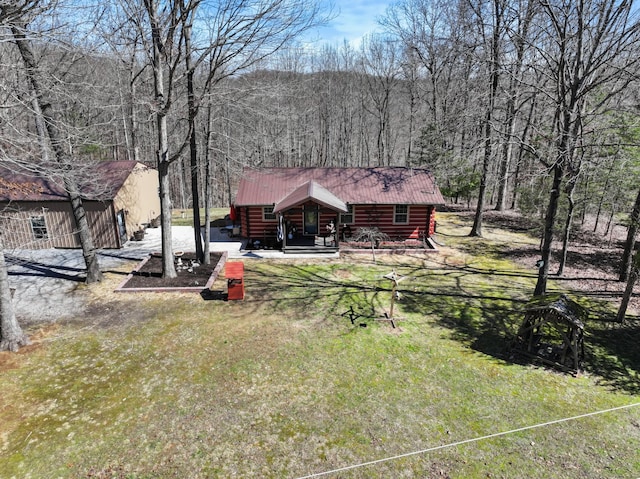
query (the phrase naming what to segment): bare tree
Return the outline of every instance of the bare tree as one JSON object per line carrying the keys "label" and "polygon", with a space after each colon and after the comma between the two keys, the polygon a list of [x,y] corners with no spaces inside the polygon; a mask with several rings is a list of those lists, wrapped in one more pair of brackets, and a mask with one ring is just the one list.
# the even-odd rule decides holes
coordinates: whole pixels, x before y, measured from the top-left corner
{"label": "bare tree", "polygon": [[92,283],[102,280],[102,275],[92,237],[77,180],[73,173],[74,163],[70,153],[65,146],[65,136],[61,129],[62,122],[58,114],[54,111],[52,101],[41,84],[43,75],[33,50],[31,41],[27,36],[28,31],[27,26],[29,21],[34,19],[34,15],[40,15],[48,5],[37,2],[23,1],[0,5],[0,19],[6,28],[10,30],[14,41],[17,46],[25,68],[25,73],[32,90],[37,113],[45,127],[53,154],[57,172],[61,174],[70,203],[75,221],[86,266],[86,283]]}
{"label": "bare tree", "polygon": [[26,74],[30,82],[44,121],[57,166],[62,175],[65,189],[68,195],[77,228],[87,272],[86,280],[88,284],[100,281],[102,277],[97,256],[77,180],[72,173],[74,165],[69,153],[65,147],[64,136],[59,128],[60,122],[56,116],[51,103],[46,97],[44,91],[40,85],[41,74],[30,43],[25,34],[26,25],[15,22],[10,27],[26,68]]}
{"label": "bare tree", "polygon": [[640,42],[640,25],[632,10],[631,2],[612,0],[580,0],[576,2],[543,2],[547,22],[544,26],[547,36],[546,41],[537,45],[537,51],[543,61],[540,65],[553,80],[553,90],[543,92],[555,103],[552,132],[554,149],[550,160],[541,159],[553,177],[545,217],[545,224],[541,252],[543,264],[540,269],[534,295],[544,294],[546,290],[555,224],[563,181],[568,170],[577,175],[578,170],[579,150],[584,134],[585,123],[590,116],[599,111],[611,99],[623,91],[632,80],[640,58],[636,53]]}
{"label": "bare tree", "polygon": [[[194,127],[192,121],[184,138],[169,142],[168,119],[175,111],[176,89],[179,83],[208,62],[212,65],[200,79],[200,95],[193,93],[190,111],[187,116],[196,117],[201,105],[200,99],[217,83],[234,74],[260,62],[318,21],[319,3],[314,0],[227,0],[211,3],[201,0],[143,0],[141,5],[135,0],[130,0],[121,6],[130,13],[126,16],[139,31],[147,43],[154,80],[154,115],[156,120],[157,148],[156,158],[160,181],[163,272],[163,277],[176,277],[172,247],[171,227],[170,166],[178,160],[191,142]],[[208,34],[187,53],[184,40],[194,22],[198,23]],[[196,52],[185,69],[181,65],[186,55]],[[200,193],[193,191],[193,198]],[[198,183],[194,178],[193,185]]]}
{"label": "bare tree", "polygon": [[637,233],[640,226],[640,190],[639,190],[634,203],[633,209],[630,216],[626,241],[619,273],[619,281],[627,281],[629,277],[632,267],[632,256],[635,246]]}
{"label": "bare tree", "polygon": [[493,146],[493,140],[494,120],[500,77],[502,53],[502,43],[504,32],[504,18],[506,6],[504,0],[491,0],[491,23],[489,32],[484,33],[484,21],[483,2],[480,3],[477,9],[478,22],[486,49],[486,60],[488,71],[488,90],[486,98],[485,115],[483,122],[483,155],[482,170],[476,210],[470,236],[482,236],[482,222],[485,199],[491,164],[494,155]]}
{"label": "bare tree", "polygon": [[621,323],[624,322],[626,315],[627,308],[632,296],[634,287],[638,280],[640,272],[640,252],[636,252],[632,261],[626,287],[621,304],[617,313],[617,321]]}
{"label": "bare tree", "polygon": [[467,27],[464,9],[460,9],[461,2],[414,0],[404,0],[391,5],[381,23],[392,34],[400,40],[404,48],[403,69],[405,75],[409,105],[408,142],[413,141],[413,121],[421,125],[417,140],[418,148],[411,144],[407,145],[408,162],[426,163],[446,181],[445,171],[456,170],[452,166],[454,140],[465,136],[465,106],[469,93],[464,74],[465,64],[463,57],[471,58],[470,53],[473,49],[466,44],[464,39],[468,37],[468,32],[462,33]]}
{"label": "bare tree", "polygon": [[375,249],[379,246],[381,242],[389,240],[389,236],[385,233],[381,231],[376,227],[363,227],[357,229],[352,238],[353,241],[360,241],[369,242],[371,247],[372,257],[374,265],[377,262],[375,253]]}
{"label": "bare tree", "polygon": [[513,57],[512,61],[504,65],[508,79],[505,89],[506,101],[504,108],[505,114],[503,123],[501,156],[498,177],[498,191],[495,208],[498,212],[506,209],[507,192],[509,183],[510,170],[513,162],[512,158],[516,143],[516,122],[518,114],[525,104],[521,99],[526,82],[524,77],[525,69],[525,57],[531,33],[533,20],[537,12],[538,1],[534,0],[516,0],[516,2],[508,2],[505,13],[506,30],[512,50],[508,56]]}
{"label": "bare tree", "polygon": [[[361,58],[362,80],[366,87],[367,95],[370,101],[365,103],[365,107],[374,116],[376,125],[375,129],[377,166],[388,166],[392,164],[393,152],[393,132],[392,117],[393,99],[399,85],[401,71],[399,43],[391,38],[380,36],[368,36],[363,41],[361,48]],[[374,107],[370,109],[366,106],[370,104]]]}

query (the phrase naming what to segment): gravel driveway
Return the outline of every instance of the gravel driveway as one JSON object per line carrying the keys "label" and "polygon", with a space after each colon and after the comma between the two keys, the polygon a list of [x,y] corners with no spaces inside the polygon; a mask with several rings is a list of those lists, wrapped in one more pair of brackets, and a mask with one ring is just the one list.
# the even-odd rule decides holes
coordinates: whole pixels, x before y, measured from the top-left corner
{"label": "gravel driveway", "polygon": [[[15,289],[14,298],[14,306],[19,320],[23,326],[38,323],[55,321],[81,314],[85,309],[86,292],[80,286],[84,284],[84,262],[81,249],[46,249],[44,250],[15,250],[5,251],[9,274],[10,286]],[[161,230],[149,228],[143,241],[130,241],[121,249],[107,249],[99,251],[99,261],[101,269],[105,271],[120,267],[128,262],[136,262],[161,249]],[[242,256],[241,243],[221,234],[219,230],[212,231],[211,251],[228,251],[231,257]],[[186,226],[172,227],[173,250],[194,251],[193,228]]]}

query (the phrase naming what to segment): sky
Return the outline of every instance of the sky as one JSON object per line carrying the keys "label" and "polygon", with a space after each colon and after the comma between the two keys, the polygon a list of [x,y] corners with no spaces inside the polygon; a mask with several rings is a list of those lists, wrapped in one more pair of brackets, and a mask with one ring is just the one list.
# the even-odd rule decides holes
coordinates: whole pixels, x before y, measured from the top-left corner
{"label": "sky", "polygon": [[382,16],[385,12],[387,6],[391,4],[391,0],[333,0],[335,18],[329,22],[327,26],[319,29],[313,33],[318,42],[325,42],[332,45],[340,45],[345,39],[354,46],[359,46],[362,36],[379,28],[377,22],[377,17]]}

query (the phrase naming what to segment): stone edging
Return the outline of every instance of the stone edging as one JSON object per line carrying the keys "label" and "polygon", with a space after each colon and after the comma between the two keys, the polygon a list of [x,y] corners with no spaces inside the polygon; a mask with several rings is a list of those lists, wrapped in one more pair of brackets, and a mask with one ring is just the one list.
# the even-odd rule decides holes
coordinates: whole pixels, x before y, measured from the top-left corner
{"label": "stone edging", "polygon": [[151,255],[138,264],[138,265],[118,286],[113,292],[125,293],[146,292],[201,292],[210,289],[222,270],[228,258],[228,251],[223,251],[221,256],[209,279],[204,287],[159,287],[151,288],[147,287],[141,288],[125,288],[124,285],[133,277],[134,273],[140,269],[148,262],[152,255]]}

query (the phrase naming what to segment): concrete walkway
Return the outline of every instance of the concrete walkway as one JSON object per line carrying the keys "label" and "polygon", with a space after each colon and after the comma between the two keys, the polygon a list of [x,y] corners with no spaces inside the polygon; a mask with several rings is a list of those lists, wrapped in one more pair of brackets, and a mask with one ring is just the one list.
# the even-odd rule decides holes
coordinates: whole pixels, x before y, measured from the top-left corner
{"label": "concrete walkway", "polygon": [[[140,241],[130,241],[125,244],[124,248],[118,251],[135,256],[146,257],[150,252],[161,252],[161,228],[147,228],[144,239]],[[239,238],[231,238],[228,233],[222,233],[219,228],[211,228],[211,234],[210,251],[217,252],[227,251],[230,257],[240,257],[246,242]],[[172,248],[174,252],[181,251],[195,251],[195,240],[194,229],[190,226],[173,226],[171,231],[172,233]]]}
{"label": "concrete walkway", "polygon": [[[211,228],[210,239],[210,252],[217,252],[227,251],[229,258],[241,259],[246,258],[280,259],[311,258],[338,258],[340,253],[296,254],[285,255],[281,250],[245,250],[247,239],[229,237],[229,230],[218,228]],[[155,251],[161,252],[161,228],[148,228],[142,241],[128,241],[124,248],[116,251],[142,258]],[[172,246],[174,251],[195,251],[195,239],[193,227],[187,226],[173,226],[172,231]]]}

